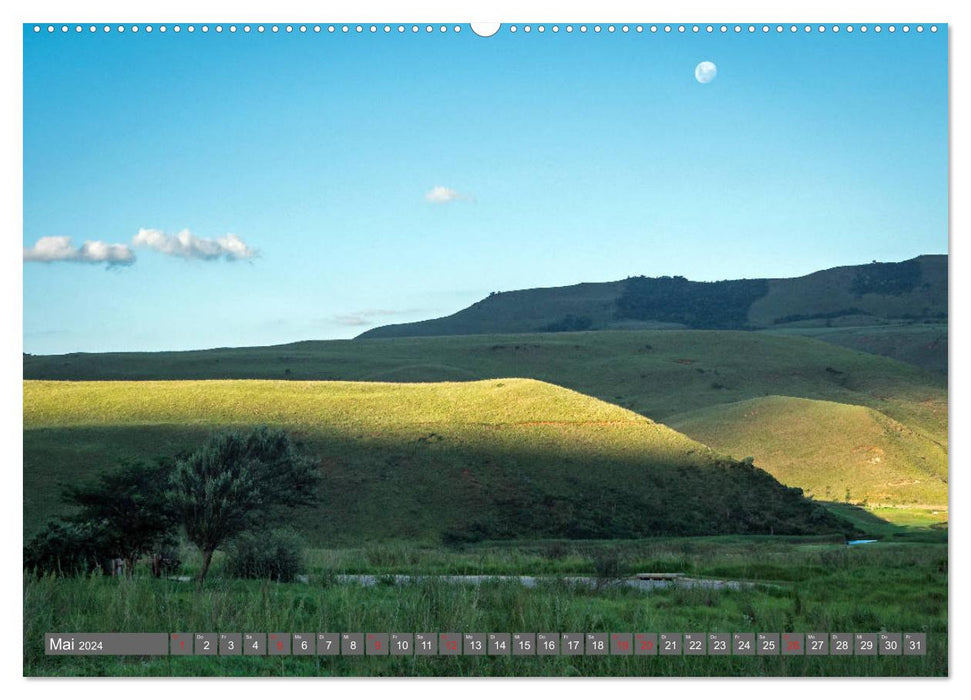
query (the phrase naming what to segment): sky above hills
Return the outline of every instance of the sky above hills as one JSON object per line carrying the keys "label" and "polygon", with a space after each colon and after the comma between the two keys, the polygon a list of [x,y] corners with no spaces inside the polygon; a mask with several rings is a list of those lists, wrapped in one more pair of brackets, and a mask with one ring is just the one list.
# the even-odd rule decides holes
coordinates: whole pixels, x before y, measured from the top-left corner
{"label": "sky above hills", "polygon": [[486,39],[469,32],[397,33],[389,33],[164,32],[24,32],[24,351],[33,353],[204,348],[355,336],[371,326],[446,315],[494,291],[620,279],[630,275],[682,275],[697,280],[796,276],[829,267],[947,252],[947,32],[739,33],[501,32]]}

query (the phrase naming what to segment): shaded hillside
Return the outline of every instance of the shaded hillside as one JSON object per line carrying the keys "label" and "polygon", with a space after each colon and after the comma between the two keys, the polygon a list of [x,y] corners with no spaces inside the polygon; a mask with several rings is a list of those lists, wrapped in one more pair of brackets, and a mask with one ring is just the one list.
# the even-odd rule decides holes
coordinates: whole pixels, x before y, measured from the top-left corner
{"label": "shaded hillside", "polygon": [[779,396],[772,396],[707,408],[672,417],[669,425],[718,450],[738,457],[753,456],[756,464],[787,485],[797,485],[819,500],[879,504],[920,504],[947,507],[947,453],[944,448],[876,410],[860,406]]}
{"label": "shaded hillside", "polygon": [[[369,330],[358,337],[363,338],[512,333],[548,332],[610,328],[616,325],[616,304],[624,289],[626,281],[602,283],[584,283],[570,286],[497,292],[450,316],[424,321],[389,325]],[[647,326],[671,325],[656,323]]]}
{"label": "shaded hillside", "polygon": [[304,451],[319,458],[324,478],[323,505],[296,518],[294,523],[318,544],[375,540],[465,540],[528,537],[605,538],[676,534],[849,532],[844,522],[751,465],[724,459],[701,444],[632,412],[550,384],[520,379],[497,379],[471,383],[408,384],[258,381],[125,382],[24,382],[24,492],[25,532],[30,533],[57,510],[58,482],[82,479],[113,466],[121,458],[169,456],[194,448],[214,429],[262,424],[279,425],[292,432]]}
{"label": "shaded hillside", "polygon": [[948,327],[946,323],[918,323],[909,321],[875,326],[809,326],[783,327],[766,332],[791,334],[814,338],[853,349],[893,358],[929,370],[944,374],[948,373]]}

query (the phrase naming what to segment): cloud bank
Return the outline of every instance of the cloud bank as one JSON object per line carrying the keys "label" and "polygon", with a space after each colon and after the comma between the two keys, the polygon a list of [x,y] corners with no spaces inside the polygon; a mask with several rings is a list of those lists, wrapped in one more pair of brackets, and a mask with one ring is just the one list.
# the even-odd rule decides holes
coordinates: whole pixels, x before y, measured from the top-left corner
{"label": "cloud bank", "polygon": [[422,311],[421,309],[402,309],[398,310],[378,309],[366,309],[364,310],[331,316],[330,321],[336,324],[346,326],[369,326],[375,324],[375,319],[418,313]]}
{"label": "cloud bank", "polygon": [[171,235],[155,229],[140,229],[132,241],[135,246],[146,247],[164,254],[185,259],[210,260],[224,259],[230,261],[250,259],[256,256],[256,251],[245,244],[237,235],[230,233],[217,238],[204,238],[196,236],[186,228],[177,234]]}
{"label": "cloud bank", "polygon": [[434,187],[424,194],[426,201],[433,204],[443,204],[455,201],[467,200],[471,200],[472,198],[453,189],[440,185]]}
{"label": "cloud bank", "polygon": [[94,264],[104,263],[109,266],[122,265],[126,266],[135,263],[135,254],[128,245],[106,243],[102,241],[86,241],[78,248],[73,247],[70,236],[47,236],[39,238],[33,247],[23,249],[23,262],[76,262]]}

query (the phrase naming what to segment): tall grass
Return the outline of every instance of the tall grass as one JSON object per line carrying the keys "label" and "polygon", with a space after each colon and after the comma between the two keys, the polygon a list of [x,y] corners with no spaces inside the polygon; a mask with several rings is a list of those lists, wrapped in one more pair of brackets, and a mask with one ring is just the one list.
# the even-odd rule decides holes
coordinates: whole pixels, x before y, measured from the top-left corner
{"label": "tall grass", "polygon": [[[533,589],[511,582],[490,581],[477,586],[459,585],[432,579],[401,586],[336,585],[320,570],[307,585],[221,579],[218,571],[199,593],[191,584],[139,577],[132,580],[95,577],[75,579],[24,576],[24,671],[26,675],[822,675],[947,675],[947,546],[909,543],[851,550],[812,542],[765,542],[766,556],[758,556],[756,543],[710,540],[687,544],[684,564],[696,574],[731,566],[766,584],[744,589],[667,588],[646,593],[629,588],[576,586],[555,577]],[[927,632],[927,657],[764,657],[402,658],[226,658],[46,657],[42,649],[43,633],[84,631],[195,632],[488,632],[493,631],[624,632],[787,632],[876,631]],[[397,550],[367,549],[346,555],[343,561],[375,559],[388,567],[405,555]],[[508,561],[530,561],[536,554],[510,547]],[[432,556],[447,560],[449,552],[419,553],[417,562]],[[674,551],[679,542],[656,543],[658,551]],[[501,560],[501,551],[482,552],[484,559]],[[787,567],[799,573],[779,580],[778,573]],[[639,543],[645,553],[653,546],[647,541]],[[621,554],[637,558],[633,547]]]}

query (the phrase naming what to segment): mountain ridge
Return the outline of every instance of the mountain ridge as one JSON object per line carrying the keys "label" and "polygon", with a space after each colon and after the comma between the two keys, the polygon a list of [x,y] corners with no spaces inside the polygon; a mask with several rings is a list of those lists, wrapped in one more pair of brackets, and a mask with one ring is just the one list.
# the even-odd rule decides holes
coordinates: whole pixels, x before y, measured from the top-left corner
{"label": "mountain ridge", "polygon": [[617,281],[497,292],[449,316],[408,323],[386,325],[367,330],[356,338],[411,337],[505,333],[677,328],[755,330],[786,328],[881,325],[896,321],[947,322],[947,255],[922,255],[905,261],[839,266],[792,278],[765,278],[695,282],[682,277],[633,277]]}

